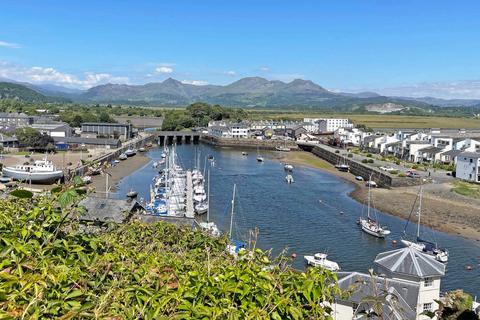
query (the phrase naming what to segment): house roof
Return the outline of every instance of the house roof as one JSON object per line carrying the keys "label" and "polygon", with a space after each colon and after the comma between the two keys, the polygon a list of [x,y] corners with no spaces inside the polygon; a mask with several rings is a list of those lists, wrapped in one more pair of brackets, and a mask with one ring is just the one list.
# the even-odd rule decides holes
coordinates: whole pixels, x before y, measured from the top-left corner
{"label": "house roof", "polygon": [[361,309],[369,309],[367,305],[363,304],[363,298],[377,295],[379,291],[386,293],[386,302],[383,306],[385,319],[392,319],[399,320],[416,318],[415,311],[420,284],[410,281],[404,281],[397,279],[388,279],[379,276],[356,272],[338,272],[337,274],[339,287],[344,291],[349,291],[351,292],[346,301],[352,302],[361,305]]}
{"label": "house roof", "polygon": [[441,153],[442,156],[452,156],[454,157],[463,152],[461,151],[463,150],[451,150]]}
{"label": "house roof", "polygon": [[386,269],[393,273],[402,274],[419,278],[423,278],[435,276],[445,276],[445,265],[429,255],[420,252],[410,247],[409,247],[399,249],[381,253],[376,256],[374,263],[378,266]]}
{"label": "house roof", "polygon": [[130,217],[134,210],[141,207],[137,201],[114,199],[109,199],[93,197],[88,197],[80,201],[79,205],[84,206],[86,210],[80,214],[79,220],[97,222],[108,223],[106,222],[122,223],[126,222]]}
{"label": "house roof", "polygon": [[32,128],[39,130],[47,130],[64,129],[69,127],[70,126],[66,123],[62,122],[58,122],[56,123],[36,123],[31,125]]}
{"label": "house roof", "polygon": [[445,149],[443,148],[431,146],[427,146],[429,147],[425,147],[418,150],[419,151],[426,153],[436,154],[441,152]]}
{"label": "house roof", "polygon": [[476,159],[480,158],[480,153],[474,152],[463,152],[458,155],[458,156],[470,158],[478,158]]}
{"label": "house roof", "polygon": [[86,122],[81,124],[83,127],[83,125],[104,126],[120,126],[124,127],[131,126],[131,124],[129,123],[113,123],[97,122],[99,123],[93,122]]}
{"label": "house roof", "polygon": [[7,136],[3,134],[0,133],[0,142],[18,142],[18,139],[15,137]]}

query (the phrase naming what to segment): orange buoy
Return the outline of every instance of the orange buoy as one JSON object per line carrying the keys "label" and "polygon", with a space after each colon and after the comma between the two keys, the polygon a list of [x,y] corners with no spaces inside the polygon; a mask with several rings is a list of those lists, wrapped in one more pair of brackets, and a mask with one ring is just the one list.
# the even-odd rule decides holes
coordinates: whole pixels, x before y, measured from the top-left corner
{"label": "orange buoy", "polygon": [[292,253],[291,257],[294,259],[298,256],[297,255],[296,253]]}
{"label": "orange buoy", "polygon": [[397,244],[397,240],[392,240],[392,245],[396,245]]}

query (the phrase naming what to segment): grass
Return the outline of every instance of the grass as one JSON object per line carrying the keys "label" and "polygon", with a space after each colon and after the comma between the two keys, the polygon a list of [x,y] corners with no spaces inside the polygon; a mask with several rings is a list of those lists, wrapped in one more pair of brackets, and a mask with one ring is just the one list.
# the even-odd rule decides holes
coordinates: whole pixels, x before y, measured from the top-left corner
{"label": "grass", "polygon": [[318,157],[313,154],[308,152],[298,151],[293,151],[286,154],[283,160],[291,163],[308,166],[325,170],[332,170],[332,165],[328,162]]}
{"label": "grass", "polygon": [[282,111],[250,111],[250,119],[255,120],[267,119],[276,120],[301,120],[306,117],[345,118],[349,118],[356,124],[362,124],[372,128],[410,128],[414,129],[431,128],[462,128],[467,129],[480,127],[480,119],[457,117],[423,116],[382,115],[368,114],[369,115],[353,114],[338,114],[314,112]]}
{"label": "grass", "polygon": [[480,185],[472,183],[458,181],[454,183],[454,187],[450,190],[458,194],[468,197],[476,199],[480,199]]}

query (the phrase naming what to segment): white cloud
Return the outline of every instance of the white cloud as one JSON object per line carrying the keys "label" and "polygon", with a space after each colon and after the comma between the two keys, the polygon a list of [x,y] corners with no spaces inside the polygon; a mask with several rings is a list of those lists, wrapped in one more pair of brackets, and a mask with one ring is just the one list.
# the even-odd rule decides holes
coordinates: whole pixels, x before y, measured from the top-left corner
{"label": "white cloud", "polygon": [[480,80],[460,80],[462,81],[442,82],[426,82],[410,85],[386,88],[375,90],[373,90],[383,95],[394,96],[421,97],[432,97],[448,99],[480,99]]}
{"label": "white cloud", "polygon": [[233,70],[230,70],[224,73],[227,75],[230,76],[236,76],[237,74],[237,72]]}
{"label": "white cloud", "polygon": [[259,71],[265,72],[269,72],[270,70],[270,68],[266,66],[263,66],[259,68]]}
{"label": "white cloud", "polygon": [[184,84],[189,84],[199,86],[208,85],[209,83],[205,81],[199,80],[182,80],[181,82]]}
{"label": "white cloud", "polygon": [[1,41],[0,39],[0,47],[12,48],[14,49],[22,47],[19,44],[7,42],[5,41]]}
{"label": "white cloud", "polygon": [[167,65],[162,65],[164,66],[160,66],[156,67],[155,71],[158,73],[169,74],[173,72],[173,68],[172,67]]}
{"label": "white cloud", "polygon": [[54,84],[68,87],[85,88],[90,88],[90,87],[111,82],[116,83],[129,83],[129,77],[122,77],[114,76],[108,73],[99,73],[87,72],[80,76],[62,72],[50,67],[41,67],[37,66],[33,67],[25,67],[12,64],[5,61],[0,61],[0,77],[7,78],[12,80],[28,82],[40,84]]}

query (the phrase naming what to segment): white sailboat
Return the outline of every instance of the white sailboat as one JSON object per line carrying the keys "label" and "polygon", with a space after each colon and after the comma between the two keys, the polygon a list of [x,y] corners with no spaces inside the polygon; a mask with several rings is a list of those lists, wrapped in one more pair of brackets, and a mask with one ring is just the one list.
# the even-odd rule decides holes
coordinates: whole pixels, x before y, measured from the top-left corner
{"label": "white sailboat", "polygon": [[221,236],[221,232],[220,231],[215,223],[210,221],[210,171],[208,171],[207,199],[206,206],[207,204],[207,208],[206,212],[207,214],[206,218],[206,222],[200,222],[199,225],[202,229],[209,233],[213,236],[217,237]]}
{"label": "white sailboat", "polygon": [[321,267],[331,271],[339,271],[340,269],[339,265],[335,262],[327,259],[327,254],[323,253],[317,253],[312,256],[304,256],[304,258],[307,264],[308,265],[316,267]]}
{"label": "white sailboat", "polygon": [[257,158],[256,158],[258,162],[264,162],[264,160],[263,156],[261,156],[259,152],[259,148],[257,146]]}
{"label": "white sailboat", "polygon": [[[380,225],[377,217],[376,219],[376,214],[374,211],[375,219],[371,214],[371,187],[369,184],[368,189],[367,212],[367,218],[361,217],[359,220],[359,224],[364,232],[371,235],[379,238],[383,238],[387,235],[390,234],[390,230],[386,229],[386,227]],[[370,179],[371,181],[371,176]]]}
{"label": "white sailboat", "polygon": [[436,243],[425,240],[420,237],[421,218],[422,210],[423,184],[422,186],[421,184],[418,196],[417,197],[419,200],[417,225],[416,234],[416,240],[406,240],[406,230],[408,226],[413,210],[411,212],[404,229],[404,237],[401,241],[405,246],[410,247],[416,250],[433,256],[436,260],[444,263],[448,262],[449,254],[447,250],[442,248],[439,248]]}
{"label": "white sailboat", "polygon": [[230,242],[227,246],[227,252],[234,256],[237,256],[240,251],[246,250],[246,243],[232,239],[232,234],[234,218],[235,199],[236,189],[236,184],[234,184],[232,200],[231,213],[230,225],[229,232],[229,236]]}

